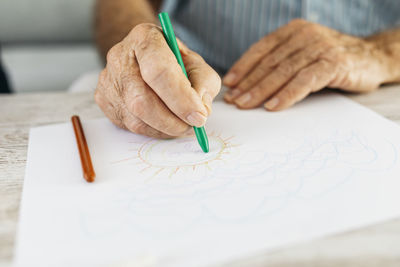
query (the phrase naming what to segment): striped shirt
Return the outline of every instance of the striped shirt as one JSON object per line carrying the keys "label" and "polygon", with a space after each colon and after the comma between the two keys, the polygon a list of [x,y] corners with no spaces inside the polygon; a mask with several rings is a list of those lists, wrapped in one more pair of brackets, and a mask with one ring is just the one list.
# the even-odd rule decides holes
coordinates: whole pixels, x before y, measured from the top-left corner
{"label": "striped shirt", "polygon": [[170,14],[177,36],[193,50],[203,56],[210,65],[223,72],[227,70],[251,45],[265,35],[296,18],[303,18],[332,28],[344,33],[359,36],[367,36],[380,31],[400,25],[400,0],[164,0],[162,10]]}

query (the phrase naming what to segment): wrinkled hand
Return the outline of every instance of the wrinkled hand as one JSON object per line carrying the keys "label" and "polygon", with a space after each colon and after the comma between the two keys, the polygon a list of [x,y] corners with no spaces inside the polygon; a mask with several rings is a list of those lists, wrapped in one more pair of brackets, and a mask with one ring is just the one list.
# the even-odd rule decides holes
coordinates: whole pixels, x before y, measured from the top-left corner
{"label": "wrinkled hand", "polygon": [[385,63],[387,56],[372,43],[366,40],[343,34],[323,26],[300,19],[296,19],[274,32],[266,36],[252,46],[234,65],[223,79],[223,83],[233,89],[228,91],[224,97],[228,103],[234,103],[237,107],[245,109],[254,108],[264,103],[265,108],[272,111],[284,109],[303,99],[309,94],[325,87],[335,88],[355,92],[365,92],[373,90],[388,79],[390,71]]}
{"label": "wrinkled hand", "polygon": [[159,138],[169,138],[187,134],[192,131],[190,125],[199,127],[205,124],[207,117],[211,112],[211,106],[213,99],[219,91],[221,86],[220,76],[197,54],[178,41],[183,60],[190,80],[186,77],[164,38],[160,28],[152,24],[140,24],[133,29],[125,39],[109,50],[107,57],[107,66],[101,73],[95,95],[95,100],[108,118],[115,124],[136,133]]}

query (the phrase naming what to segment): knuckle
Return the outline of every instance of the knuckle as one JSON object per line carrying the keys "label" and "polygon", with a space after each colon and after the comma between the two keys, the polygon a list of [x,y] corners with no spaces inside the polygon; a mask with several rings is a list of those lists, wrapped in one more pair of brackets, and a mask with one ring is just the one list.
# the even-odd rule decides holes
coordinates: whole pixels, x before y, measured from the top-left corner
{"label": "knuckle", "polygon": [[138,33],[142,32],[142,33],[144,32],[151,27],[149,23],[141,23],[139,24],[134,27],[134,31],[138,32]]}
{"label": "knuckle", "polygon": [[154,27],[149,27],[144,37],[145,37],[145,39],[149,41],[160,40],[161,34],[160,30],[158,28]]}
{"label": "knuckle", "polygon": [[331,62],[335,63],[333,65],[341,66],[342,68],[347,69],[353,69],[354,61],[352,58],[347,55],[342,55],[336,54],[334,58]]}
{"label": "knuckle", "polygon": [[294,68],[292,64],[288,63],[284,62],[286,63],[282,63],[277,66],[276,71],[277,75],[281,77],[287,77],[293,74],[294,70]]}
{"label": "knuckle", "polygon": [[250,46],[249,51],[252,55],[253,57],[257,58],[261,58],[265,53],[265,45],[266,47],[268,40],[266,35],[260,42],[257,42]]}
{"label": "knuckle", "polygon": [[271,87],[269,85],[265,84],[261,84],[259,85],[258,85],[251,90],[249,91],[250,99],[252,99],[253,103],[256,102],[260,103],[273,94],[274,91],[275,93],[275,90],[271,91]]}
{"label": "knuckle", "polygon": [[321,29],[319,25],[314,23],[309,23],[307,24],[306,24],[299,29],[296,34],[296,38],[292,40],[296,42],[303,41],[303,42],[306,41],[313,40],[317,40],[321,38],[320,29]]}
{"label": "knuckle", "polygon": [[184,42],[183,42],[178,38],[176,38],[178,45],[178,46],[181,51],[181,53],[192,52],[194,52],[188,48]]}
{"label": "knuckle", "polygon": [[328,61],[326,60],[321,60],[318,62],[321,67],[320,69],[324,69],[325,70],[331,67],[332,64]]}
{"label": "knuckle", "polygon": [[303,25],[303,24],[307,23],[307,21],[301,18],[296,18],[292,20],[289,22],[289,25],[295,26],[299,25]]}
{"label": "knuckle", "polygon": [[242,60],[243,59],[239,59],[239,61],[238,61],[233,65],[229,71],[229,73],[240,74],[243,72],[243,69],[240,64]]}
{"label": "knuckle", "polygon": [[290,52],[292,45],[288,43],[289,44],[280,47],[273,52],[270,56],[265,58],[264,60],[264,64],[262,64],[266,67],[276,67],[281,62],[287,58],[290,53]]}
{"label": "knuckle", "polygon": [[215,78],[215,84],[220,86],[222,85],[222,81],[220,75],[218,75],[218,73],[214,70],[212,69],[214,80]]}
{"label": "knuckle", "polygon": [[304,86],[305,85],[310,84],[314,81],[315,77],[315,75],[308,70],[307,69],[304,69],[300,70],[296,78],[297,83]]}
{"label": "knuckle", "polygon": [[314,46],[309,48],[307,52],[311,55],[315,55],[318,57],[326,57],[330,55],[333,57],[336,57],[338,53],[337,52],[337,47],[328,40],[327,39],[323,39],[325,40],[318,41]]}
{"label": "knuckle", "polygon": [[148,126],[142,121],[140,120],[134,120],[129,122],[128,123],[127,128],[131,131],[135,133],[141,134],[145,134],[147,131]]}
{"label": "knuckle", "polygon": [[247,93],[250,97],[250,99],[258,99],[262,97],[263,92],[265,89],[266,88],[262,86],[258,86],[256,87],[252,90],[251,90]]}
{"label": "knuckle", "polygon": [[254,84],[265,76],[265,72],[263,68],[260,66],[256,68],[255,68],[253,72],[238,86],[240,89],[247,90],[250,86],[254,85]]}
{"label": "knuckle", "polygon": [[265,83],[265,81],[262,85],[264,89],[264,90],[268,90],[268,88],[278,89],[279,88],[282,86],[282,82],[277,80],[278,79],[272,79],[274,80],[269,79],[268,83]]}
{"label": "knuckle", "polygon": [[142,118],[147,111],[148,106],[147,105],[147,100],[145,96],[141,94],[142,95],[136,95],[131,97],[129,101],[128,109],[133,115],[137,117]]}
{"label": "knuckle", "polygon": [[177,78],[174,72],[170,69],[160,65],[161,64],[155,64],[157,65],[149,66],[143,66],[143,68],[141,68],[141,73],[144,80],[145,81],[149,83],[153,83],[155,84],[160,83],[164,83],[168,82],[168,80],[172,78],[176,79]]}
{"label": "knuckle", "polygon": [[325,50],[321,55],[319,58],[322,64],[326,64],[330,63],[332,68],[335,69],[342,67],[342,68],[346,68],[354,63],[351,61],[347,54],[342,52],[340,48],[332,46],[331,46]]}
{"label": "knuckle", "polygon": [[163,37],[159,29],[153,25],[151,24],[146,24],[142,26],[142,29],[138,30],[136,35],[135,36],[135,40],[137,45],[136,47],[144,51],[148,50],[149,46],[151,45],[155,45],[159,44],[163,41]]}
{"label": "knuckle", "polygon": [[267,55],[263,57],[260,61],[260,63],[255,67],[258,69],[266,69],[270,67],[271,65],[271,55]]}
{"label": "knuckle", "polygon": [[320,58],[324,60],[329,60],[333,62],[336,62],[341,61],[342,57],[343,59],[343,54],[339,52],[337,48],[335,47],[329,47],[322,53]]}
{"label": "knuckle", "polygon": [[107,63],[112,63],[118,61],[119,61],[121,48],[121,44],[119,43],[115,45],[107,52],[107,56],[106,57]]}
{"label": "knuckle", "polygon": [[135,39],[142,39],[147,33],[150,29],[155,27],[153,24],[149,23],[142,23],[137,25],[132,29],[131,33]]}
{"label": "knuckle", "polygon": [[220,91],[222,83],[221,79],[219,75],[215,73],[213,76],[214,77],[213,80],[215,80],[211,83],[214,85],[210,87],[209,90],[210,95],[214,98]]}
{"label": "knuckle", "polygon": [[328,39],[325,39],[321,40],[316,44],[324,50],[327,51],[333,50],[336,46]]}
{"label": "knuckle", "polygon": [[306,32],[313,33],[318,33],[321,29],[320,25],[319,25],[315,23],[308,23],[308,24],[304,26],[303,30]]}
{"label": "knuckle", "polygon": [[265,57],[261,62],[256,69],[259,69],[259,71],[265,74],[271,70],[272,66],[276,65],[276,58],[274,57]]}
{"label": "knuckle", "polygon": [[353,65],[354,61],[353,62],[352,58],[345,54],[341,54],[337,53],[334,56],[334,60],[331,62],[345,66],[349,66],[349,67]]}
{"label": "knuckle", "polygon": [[181,49],[182,54],[184,54],[188,56],[190,56],[192,61],[201,63],[205,63],[204,58],[200,56],[201,55],[195,52],[196,51],[191,50],[184,45]]}
{"label": "knuckle", "polygon": [[198,68],[198,67],[196,68],[188,69],[187,71],[188,79],[191,81],[195,79],[199,79],[199,77],[202,77],[202,80],[206,81],[204,82],[209,82],[209,73],[208,69],[202,68]]}
{"label": "knuckle", "polygon": [[148,37],[142,37],[142,39],[138,40],[137,40],[136,44],[137,42],[136,49],[138,49],[144,51],[150,50],[149,49],[149,45],[150,47],[151,43]]}
{"label": "knuckle", "polygon": [[283,91],[284,98],[288,100],[288,102],[294,102],[294,101],[296,98],[296,90],[294,89],[288,89]]}
{"label": "knuckle", "polygon": [[116,120],[123,121],[124,121],[124,115],[123,108],[119,105],[112,105],[111,109],[112,109],[111,111],[113,115],[113,116]]}
{"label": "knuckle", "polygon": [[209,74],[208,76],[211,84],[215,85],[218,89],[218,92],[222,84],[222,81],[220,75],[213,69],[208,65],[207,66]]}
{"label": "knuckle", "polygon": [[115,106],[110,103],[108,104],[110,105],[100,106],[102,109],[107,118],[108,118],[116,125],[121,128],[126,128],[124,122],[123,118],[123,114],[122,110],[118,107]]}
{"label": "knuckle", "polygon": [[167,134],[171,136],[179,136],[183,134],[187,129],[188,131],[188,127],[180,127],[177,123],[171,122],[168,123],[167,122],[163,129],[163,131]]}

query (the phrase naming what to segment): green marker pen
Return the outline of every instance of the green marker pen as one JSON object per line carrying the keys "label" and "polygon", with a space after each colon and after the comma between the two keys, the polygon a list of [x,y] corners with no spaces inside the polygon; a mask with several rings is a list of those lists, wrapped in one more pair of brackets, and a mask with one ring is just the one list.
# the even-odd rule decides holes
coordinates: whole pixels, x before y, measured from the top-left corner
{"label": "green marker pen", "polygon": [[[182,69],[182,70],[186,77],[188,77],[182,58],[176,39],[172,25],[167,12],[163,12],[158,15],[163,31],[164,35],[169,46],[176,58]],[[208,138],[206,133],[204,127],[193,127],[199,144],[202,149],[205,153],[209,152],[209,147]]]}

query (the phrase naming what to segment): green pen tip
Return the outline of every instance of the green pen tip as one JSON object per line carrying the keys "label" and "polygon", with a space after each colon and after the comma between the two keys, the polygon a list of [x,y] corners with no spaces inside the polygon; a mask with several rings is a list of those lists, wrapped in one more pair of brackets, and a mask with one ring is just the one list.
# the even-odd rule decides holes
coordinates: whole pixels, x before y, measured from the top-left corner
{"label": "green pen tip", "polygon": [[203,152],[208,153],[209,151],[209,144],[208,140],[204,127],[199,127],[201,128],[195,127],[194,128],[194,129],[198,142],[200,146],[203,151]]}
{"label": "green pen tip", "polygon": [[200,144],[200,145],[204,153],[208,153],[209,151],[209,147],[208,140],[207,137],[205,141],[207,141],[203,143],[202,141]]}

